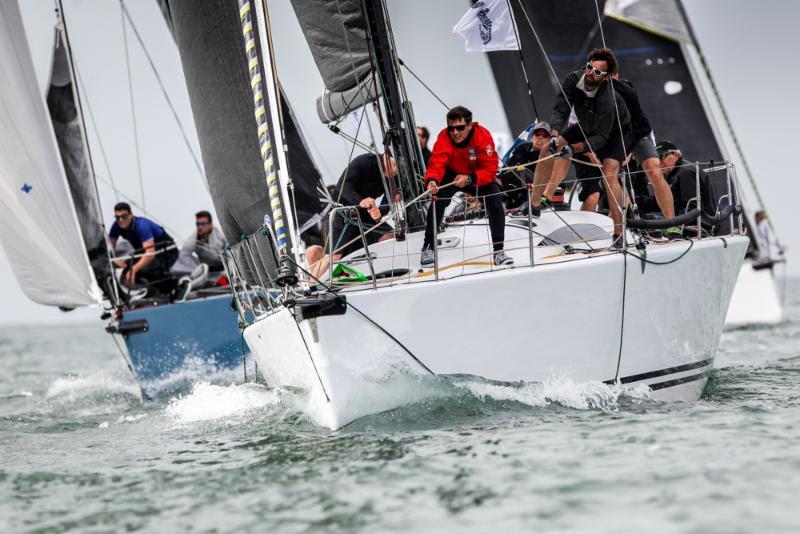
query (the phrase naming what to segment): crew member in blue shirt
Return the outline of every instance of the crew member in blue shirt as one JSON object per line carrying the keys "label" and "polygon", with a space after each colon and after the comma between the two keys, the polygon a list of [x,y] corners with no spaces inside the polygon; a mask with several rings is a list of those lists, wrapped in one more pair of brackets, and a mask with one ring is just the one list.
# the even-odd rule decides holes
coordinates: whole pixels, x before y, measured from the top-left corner
{"label": "crew member in blue shirt", "polygon": [[133,248],[133,254],[137,256],[132,262],[120,260],[115,261],[118,267],[125,269],[122,274],[121,282],[130,288],[136,283],[138,278],[140,282],[158,282],[170,278],[170,268],[178,258],[179,253],[172,237],[159,225],[144,217],[134,216],[128,203],[119,201],[114,207],[114,214],[115,220],[109,232],[112,248],[115,249],[119,237],[123,238],[129,242]]}

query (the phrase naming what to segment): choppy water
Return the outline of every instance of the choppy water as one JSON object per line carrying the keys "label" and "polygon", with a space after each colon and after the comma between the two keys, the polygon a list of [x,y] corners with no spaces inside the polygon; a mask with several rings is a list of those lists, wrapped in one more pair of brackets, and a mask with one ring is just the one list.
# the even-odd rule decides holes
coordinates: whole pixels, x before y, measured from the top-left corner
{"label": "choppy water", "polygon": [[558,380],[542,385],[503,387],[475,380],[433,381],[425,386],[432,397],[389,413],[366,418],[335,434],[312,425],[304,414],[302,396],[256,385],[197,382],[182,397],[143,403],[114,346],[99,326],[0,329],[0,532],[78,530],[83,531],[160,530],[289,532],[322,531],[493,532],[497,531],[798,532],[800,515],[796,505],[800,489],[800,282],[790,286],[787,321],[776,327],[725,332],[714,374],[700,403],[660,404],[636,392],[623,394],[611,387]]}

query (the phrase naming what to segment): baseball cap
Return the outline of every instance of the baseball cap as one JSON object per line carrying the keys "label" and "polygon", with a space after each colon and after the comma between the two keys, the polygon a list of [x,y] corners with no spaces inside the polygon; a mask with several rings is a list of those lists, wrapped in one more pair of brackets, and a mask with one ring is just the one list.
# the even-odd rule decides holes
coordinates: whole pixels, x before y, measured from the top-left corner
{"label": "baseball cap", "polygon": [[672,151],[679,150],[677,146],[672,142],[668,140],[664,140],[656,145],[656,150],[659,155],[660,156],[668,152]]}

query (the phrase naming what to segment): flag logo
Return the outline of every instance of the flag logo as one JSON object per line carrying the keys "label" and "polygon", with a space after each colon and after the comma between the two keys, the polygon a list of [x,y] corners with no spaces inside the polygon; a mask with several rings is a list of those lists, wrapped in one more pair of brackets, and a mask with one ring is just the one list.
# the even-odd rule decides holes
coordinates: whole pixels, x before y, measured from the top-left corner
{"label": "flag logo", "polygon": [[519,49],[514,21],[507,0],[482,0],[475,3],[456,25],[453,29],[453,33],[460,35],[465,41],[466,51],[471,52],[486,52],[496,50],[515,50]]}

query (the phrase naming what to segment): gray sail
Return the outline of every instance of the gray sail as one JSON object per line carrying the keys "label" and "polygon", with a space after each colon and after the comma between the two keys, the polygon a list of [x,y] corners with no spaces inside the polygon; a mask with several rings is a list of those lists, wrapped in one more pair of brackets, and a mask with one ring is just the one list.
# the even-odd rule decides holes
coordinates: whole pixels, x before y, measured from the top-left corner
{"label": "gray sail", "polygon": [[50,82],[47,93],[47,105],[63,166],[69,186],[86,250],[96,279],[102,284],[110,275],[109,259],[101,210],[83,122],[78,105],[77,86],[73,76],[68,45],[62,29],[56,28]]}
{"label": "gray sail", "polygon": [[[236,2],[221,0],[159,0],[175,39],[180,55],[198,135],[210,192],[227,241],[234,244],[243,236],[258,231],[271,214],[259,147],[256,123],[253,117],[253,98],[247,66],[244,60],[244,42]],[[282,120],[286,134],[288,172],[292,180],[299,228],[324,211],[317,188],[322,184],[320,174],[308,152],[286,98],[281,95]],[[308,242],[319,242],[319,232],[313,223],[302,236]]]}
{"label": "gray sail", "polygon": [[305,37],[325,85],[325,92],[317,101],[317,111],[322,123],[330,123],[376,99],[375,87],[371,79],[371,64],[361,0],[342,0],[322,2],[318,0],[292,0],[292,4]]}

